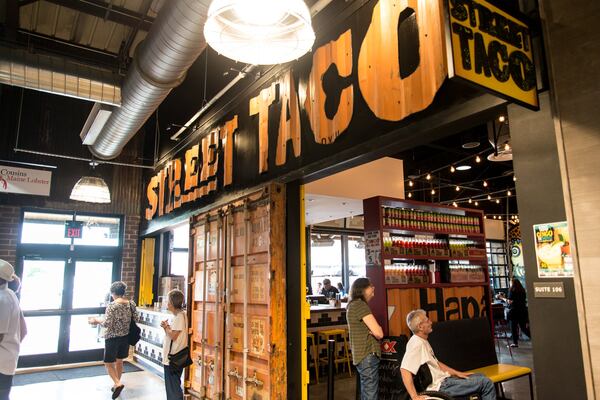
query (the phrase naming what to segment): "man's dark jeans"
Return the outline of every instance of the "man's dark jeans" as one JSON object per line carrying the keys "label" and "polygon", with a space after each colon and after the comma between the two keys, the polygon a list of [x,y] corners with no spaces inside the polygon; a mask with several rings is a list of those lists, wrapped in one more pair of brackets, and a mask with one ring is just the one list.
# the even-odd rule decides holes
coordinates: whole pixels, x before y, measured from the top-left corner
{"label": "man's dark jeans", "polygon": [[167,400],[183,400],[183,393],[181,385],[181,380],[182,370],[173,370],[167,365],[163,365],[164,369],[164,377]]}

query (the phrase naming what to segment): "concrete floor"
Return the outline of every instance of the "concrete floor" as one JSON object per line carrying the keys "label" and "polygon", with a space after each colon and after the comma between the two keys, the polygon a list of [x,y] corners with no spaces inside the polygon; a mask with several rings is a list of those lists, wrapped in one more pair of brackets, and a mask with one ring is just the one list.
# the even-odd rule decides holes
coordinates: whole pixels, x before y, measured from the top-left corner
{"label": "concrete floor", "polygon": [[[110,390],[111,382],[107,375],[94,377],[43,383],[13,387],[11,394],[11,400],[30,400],[34,399],[55,400],[77,400],[81,399],[90,400],[103,400],[110,399]],[[119,398],[125,400],[165,400],[164,385],[162,379],[153,373],[145,371],[125,373],[122,380],[126,387]],[[530,341],[521,341],[519,349],[513,349],[513,355],[512,360],[504,342],[498,354],[499,362],[533,367],[531,345]],[[335,400],[355,400],[356,381],[355,372],[351,378],[347,372],[340,372],[335,381]],[[505,398],[515,400],[530,400],[528,382],[526,377],[504,383]],[[326,400],[326,377],[322,377],[321,383],[317,385],[312,383],[309,387],[309,400]]]}
{"label": "concrete floor", "polygon": [[[519,348],[512,348],[512,358],[506,346],[506,341],[503,340],[500,347],[500,352],[496,346],[499,363],[518,365],[528,367],[533,369],[533,360],[532,355],[531,342],[521,340],[519,343]],[[356,378],[354,372],[352,377],[349,377],[347,373],[340,372],[336,377],[334,384],[335,400],[355,400]],[[503,386],[505,394],[505,399],[518,400],[530,400],[528,379],[524,377],[504,383]],[[327,392],[326,377],[322,376],[320,384],[313,384],[309,385],[309,400],[327,400]],[[535,372],[534,375],[534,391],[535,389]],[[315,378],[311,374],[311,379]]]}
{"label": "concrete floor", "polygon": [[[33,384],[13,387],[10,396],[10,400],[32,400],[36,399],[51,400],[106,400],[111,398],[110,389],[112,382],[107,375],[93,377]],[[163,380],[155,374],[147,371],[140,372],[132,372],[123,374],[122,381],[125,387],[119,398],[123,400],[165,400],[166,398]]]}

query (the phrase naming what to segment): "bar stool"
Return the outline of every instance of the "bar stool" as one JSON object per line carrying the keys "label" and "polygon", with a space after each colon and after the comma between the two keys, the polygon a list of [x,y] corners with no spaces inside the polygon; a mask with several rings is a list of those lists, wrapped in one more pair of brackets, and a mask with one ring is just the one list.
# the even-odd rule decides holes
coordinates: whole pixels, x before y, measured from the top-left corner
{"label": "bar stool", "polygon": [[[330,329],[326,330],[318,331],[318,337],[319,339],[323,338],[326,345],[332,337],[336,342],[336,348],[334,356],[334,361],[336,368],[336,373],[338,372],[338,363],[347,363],[348,367],[349,376],[352,376],[351,369],[351,357],[349,349],[348,341],[347,337],[348,333],[347,329]],[[336,338],[339,334],[343,340],[343,354],[341,357],[338,353],[337,348],[337,342]],[[328,356],[319,358],[319,362],[324,362],[326,365],[328,362]]]}
{"label": "bar stool", "polygon": [[[319,375],[318,360],[319,362],[318,353],[318,342],[314,333],[307,332],[306,336],[307,340],[310,340],[310,344],[307,348],[307,352],[309,357],[308,368],[310,369],[311,366],[314,367],[315,374],[317,385],[319,382]],[[313,358],[313,362],[311,364],[310,360],[311,356]]]}

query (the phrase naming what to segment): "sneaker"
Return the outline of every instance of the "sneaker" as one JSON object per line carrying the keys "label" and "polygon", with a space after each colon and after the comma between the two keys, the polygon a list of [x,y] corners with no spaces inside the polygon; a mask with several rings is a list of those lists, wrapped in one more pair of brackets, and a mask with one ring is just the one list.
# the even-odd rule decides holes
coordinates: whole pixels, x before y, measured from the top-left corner
{"label": "sneaker", "polygon": [[519,347],[518,344],[513,344],[515,343],[509,345],[511,346],[508,347],[514,348],[518,348]]}

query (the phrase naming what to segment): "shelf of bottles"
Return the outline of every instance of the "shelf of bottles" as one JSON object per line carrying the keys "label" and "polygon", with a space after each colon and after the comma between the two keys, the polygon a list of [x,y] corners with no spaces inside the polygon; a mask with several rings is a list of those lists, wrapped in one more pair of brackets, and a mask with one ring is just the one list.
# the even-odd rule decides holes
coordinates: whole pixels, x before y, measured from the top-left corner
{"label": "shelf of bottles", "polygon": [[382,208],[383,227],[389,229],[414,230],[423,231],[431,231],[447,233],[464,234],[481,234],[479,218],[474,216],[462,215],[421,210],[415,208],[385,207]]}

